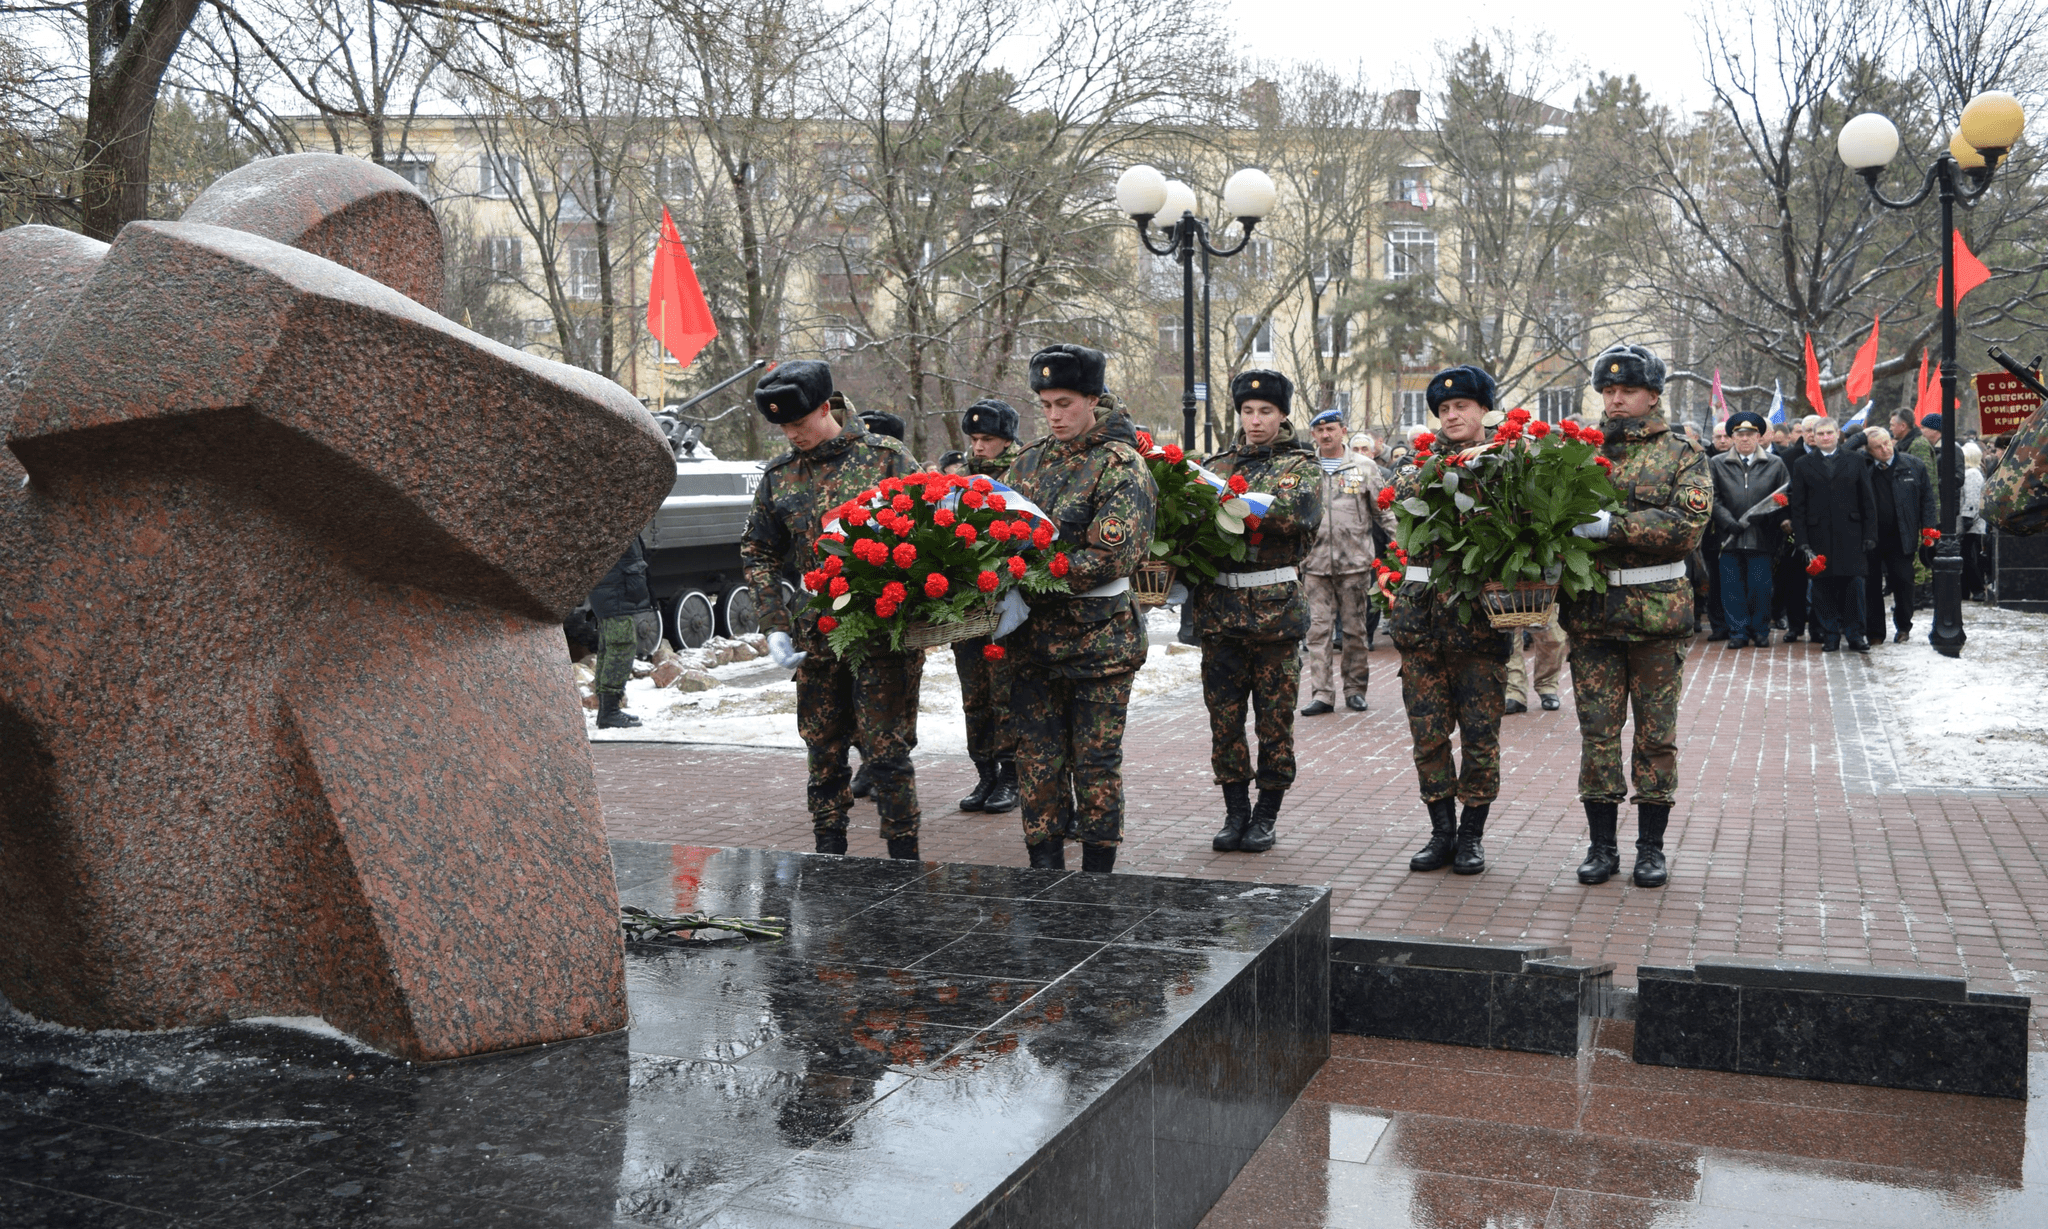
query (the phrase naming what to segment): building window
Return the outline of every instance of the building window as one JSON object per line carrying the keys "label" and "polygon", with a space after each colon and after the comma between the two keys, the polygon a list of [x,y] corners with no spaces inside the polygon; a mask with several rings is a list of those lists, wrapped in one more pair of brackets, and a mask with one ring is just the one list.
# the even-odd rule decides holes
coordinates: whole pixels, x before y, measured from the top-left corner
{"label": "building window", "polygon": [[479,163],[479,191],[482,196],[503,199],[512,196],[520,190],[522,163],[517,157],[495,155],[487,150],[481,157]]}
{"label": "building window", "polygon": [[1348,422],[1352,407],[1353,401],[1352,393],[1348,390],[1335,390],[1332,395],[1332,400],[1330,408],[1335,408],[1343,414]]}
{"label": "building window", "polygon": [[1318,316],[1316,320],[1316,331],[1320,353],[1325,358],[1339,357],[1349,352],[1349,318]]}
{"label": "building window", "polygon": [[1328,248],[1317,257],[1312,269],[1312,276],[1319,290],[1326,290],[1331,284],[1347,279],[1351,271],[1351,260],[1349,252],[1341,248]]}
{"label": "building window", "polygon": [[403,178],[423,195],[428,194],[432,162],[431,158],[399,158],[388,163],[386,167]]}
{"label": "building window", "polygon": [[1404,428],[1423,426],[1427,421],[1427,390],[1403,390],[1398,393],[1398,402],[1399,424]]}
{"label": "building window", "polygon": [[1183,352],[1184,344],[1183,321],[1179,315],[1158,317],[1158,336],[1160,351],[1178,357]]}
{"label": "building window", "polygon": [[859,338],[856,330],[843,322],[838,322],[822,326],[819,335],[819,345],[822,350],[841,353],[852,351],[859,345]]}
{"label": "building window", "polygon": [[656,195],[664,200],[689,200],[694,194],[694,172],[688,158],[675,156],[666,156],[656,159],[654,165],[654,184]]}
{"label": "building window", "polygon": [[1270,317],[1263,318],[1251,315],[1239,315],[1235,319],[1237,344],[1239,352],[1254,360],[1270,360],[1272,353],[1272,323]]}
{"label": "building window", "polygon": [[1581,387],[1542,389],[1538,395],[1538,414],[1541,420],[1550,423],[1560,423],[1564,418],[1577,414],[1581,395]]}
{"label": "building window", "polygon": [[1407,204],[1419,208],[1429,209],[1433,203],[1427,178],[1417,175],[1396,176],[1391,182],[1389,198],[1390,202]]}
{"label": "building window", "polygon": [[517,277],[521,268],[523,248],[521,240],[515,236],[487,236],[480,243],[480,263],[492,281],[509,281]]}
{"label": "building window", "polygon": [[601,294],[601,266],[598,250],[594,243],[583,241],[571,244],[567,249],[567,275],[564,281],[564,296],[572,300],[596,300]]}
{"label": "building window", "polygon": [[1389,280],[1404,280],[1418,276],[1431,276],[1435,271],[1437,240],[1435,231],[1419,227],[1396,227],[1389,230],[1386,245],[1387,276]]}
{"label": "building window", "polygon": [[1275,247],[1271,237],[1254,236],[1239,255],[1245,263],[1241,266],[1248,277],[1261,280],[1269,279],[1273,276]]}

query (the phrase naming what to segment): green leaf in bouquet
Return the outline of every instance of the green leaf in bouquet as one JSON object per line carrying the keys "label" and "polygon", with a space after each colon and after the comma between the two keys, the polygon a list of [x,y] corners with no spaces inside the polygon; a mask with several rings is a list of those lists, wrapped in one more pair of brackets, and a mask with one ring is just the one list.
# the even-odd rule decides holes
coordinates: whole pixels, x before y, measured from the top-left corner
{"label": "green leaf in bouquet", "polygon": [[816,543],[818,548],[828,554],[839,556],[843,558],[850,557],[850,551],[845,543],[823,538],[819,538]]}
{"label": "green leaf in bouquet", "polygon": [[1469,513],[1477,506],[1477,501],[1464,493],[1453,491],[1453,498],[1455,505],[1460,512]]}
{"label": "green leaf in bouquet", "polygon": [[1410,497],[1400,502],[1400,506],[1414,516],[1420,518],[1427,518],[1430,514],[1430,508],[1426,501],[1418,497]]}
{"label": "green leaf in bouquet", "polygon": [[1455,468],[1446,468],[1440,480],[1440,486],[1446,493],[1456,493],[1460,485],[1460,474]]}
{"label": "green leaf in bouquet", "polygon": [[1240,521],[1251,513],[1251,507],[1247,500],[1240,498],[1234,497],[1221,503],[1221,510]]}
{"label": "green leaf in bouquet", "polygon": [[1150,547],[1150,554],[1156,558],[1169,556],[1172,552],[1172,543],[1155,538]]}
{"label": "green leaf in bouquet", "polygon": [[[1241,517],[1232,514],[1226,505],[1219,508],[1215,515],[1215,521],[1218,527],[1230,534],[1242,534],[1244,530],[1244,523]],[[1243,501],[1233,501],[1241,504]]]}

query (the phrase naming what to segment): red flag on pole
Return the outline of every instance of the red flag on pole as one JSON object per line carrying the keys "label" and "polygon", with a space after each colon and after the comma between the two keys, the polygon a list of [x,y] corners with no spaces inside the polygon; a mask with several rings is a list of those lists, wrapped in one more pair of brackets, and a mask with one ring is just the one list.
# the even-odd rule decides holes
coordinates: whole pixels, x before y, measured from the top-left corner
{"label": "red flag on pole", "polygon": [[1849,403],[1853,406],[1865,400],[1869,395],[1874,383],[1874,372],[1879,346],[1879,323],[1874,315],[1872,331],[1866,341],[1855,354],[1846,381],[1845,390]]}
{"label": "red flag on pole", "polygon": [[1913,411],[1914,425],[1919,426],[1927,414],[1938,413],[1940,401],[1940,391],[1938,373],[1929,373],[1928,368],[1928,353],[1924,348],[1920,368],[1920,388]]}
{"label": "red flag on pole", "polygon": [[690,261],[668,211],[664,208],[661,233],[653,266],[646,322],[651,333],[679,364],[687,366],[718,331]]}
{"label": "red flag on pole", "polygon": [[[1969,249],[1958,229],[1953,236],[1957,282],[1956,302],[1958,306],[1965,295],[1991,278],[1990,270]],[[1934,297],[1937,304],[1942,301],[1942,279],[1938,273]]]}
{"label": "red flag on pole", "polygon": [[1805,395],[1812,414],[1827,415],[1820,380],[1820,371],[1810,333],[1805,335]]}

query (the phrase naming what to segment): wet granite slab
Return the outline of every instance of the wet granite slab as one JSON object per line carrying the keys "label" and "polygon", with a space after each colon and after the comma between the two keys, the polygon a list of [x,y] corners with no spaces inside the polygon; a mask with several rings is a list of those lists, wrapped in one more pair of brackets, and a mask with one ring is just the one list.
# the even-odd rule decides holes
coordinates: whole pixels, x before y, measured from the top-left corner
{"label": "wet granite slab", "polygon": [[1571,960],[1568,948],[1532,943],[1493,943],[1382,934],[1351,934],[1331,938],[1331,1029],[1332,1033],[1377,1036],[1527,1052],[1574,1055],[1590,1041],[1592,1020],[1600,1013],[1602,996],[1611,981],[1612,964]]}
{"label": "wet granite slab", "polygon": [[625,968],[631,1028],[614,1034],[443,1063],[405,1063],[336,1036],[256,1022],[170,1033],[113,1036],[0,1022],[0,1224],[666,1226],[1196,1226],[1329,1053],[1328,893],[1319,889],[985,868],[614,842],[620,899],[654,910],[789,916],[790,939],[629,944]]}
{"label": "wet granite slab", "polygon": [[2025,1099],[2029,996],[1970,990],[1962,979],[1874,968],[1806,965],[1765,961],[1725,961],[1688,968],[1640,967],[1633,1052],[1636,1062],[1929,1091]]}

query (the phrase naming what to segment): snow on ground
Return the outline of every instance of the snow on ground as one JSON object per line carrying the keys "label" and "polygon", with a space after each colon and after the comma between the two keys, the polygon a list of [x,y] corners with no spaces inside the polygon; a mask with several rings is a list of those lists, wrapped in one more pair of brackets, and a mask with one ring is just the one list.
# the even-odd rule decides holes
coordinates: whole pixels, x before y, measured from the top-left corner
{"label": "snow on ground", "polygon": [[1925,636],[1932,612],[1917,614],[1914,644],[1877,647],[1869,657],[1872,676],[1885,690],[1893,722],[1889,734],[1905,783],[1925,787],[2048,788],[2048,688],[2043,688],[2043,664],[2048,658],[2048,616],[1965,602],[1962,620],[1967,638],[1961,658],[1946,658],[1927,645]]}
{"label": "snow on ground", "polygon": [[[710,668],[721,686],[691,693],[657,689],[651,679],[635,679],[626,686],[625,709],[643,721],[639,728],[597,730],[595,712],[586,710],[586,727],[593,741],[702,743],[797,748],[804,746],[797,733],[795,688],[791,673],[762,658]],[[1177,643],[1178,612],[1157,609],[1148,622],[1150,649],[1146,665],[1139,670],[1133,688],[1133,708],[1187,697],[1200,691],[1200,650]],[[959,755],[966,752],[960,688],[949,645],[927,653],[919,704],[918,749]]]}

